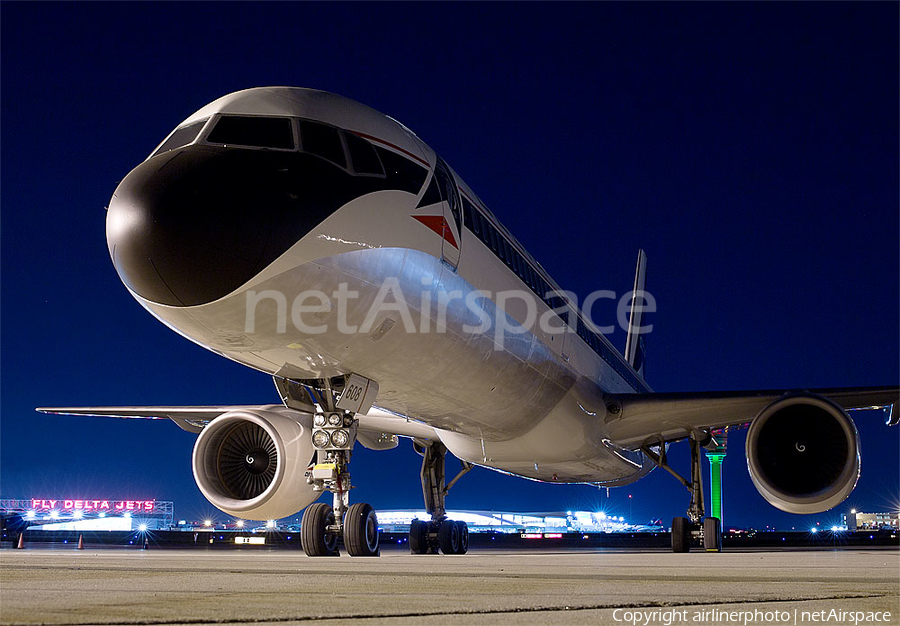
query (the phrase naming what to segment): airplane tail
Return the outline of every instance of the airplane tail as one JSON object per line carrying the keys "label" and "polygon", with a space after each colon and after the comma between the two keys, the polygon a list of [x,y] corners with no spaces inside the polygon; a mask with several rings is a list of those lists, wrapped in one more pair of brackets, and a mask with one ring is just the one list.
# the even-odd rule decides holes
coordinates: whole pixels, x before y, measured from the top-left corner
{"label": "airplane tail", "polygon": [[642,297],[639,302],[637,296],[645,290],[646,267],[646,253],[640,248],[638,255],[631,305],[630,318],[625,350],[625,358],[634,368],[641,377],[646,379],[645,372],[645,335],[638,330],[641,326],[643,311],[643,306],[637,306],[644,303]]}

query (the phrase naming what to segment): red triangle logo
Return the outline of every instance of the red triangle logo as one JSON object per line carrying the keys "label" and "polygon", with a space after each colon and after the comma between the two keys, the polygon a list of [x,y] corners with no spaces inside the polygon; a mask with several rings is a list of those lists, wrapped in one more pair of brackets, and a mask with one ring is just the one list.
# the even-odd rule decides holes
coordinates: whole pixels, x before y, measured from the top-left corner
{"label": "red triangle logo", "polygon": [[441,215],[434,216],[430,215],[413,215],[412,217],[434,232],[439,235],[445,240],[458,249],[458,246],[448,223],[445,218]]}

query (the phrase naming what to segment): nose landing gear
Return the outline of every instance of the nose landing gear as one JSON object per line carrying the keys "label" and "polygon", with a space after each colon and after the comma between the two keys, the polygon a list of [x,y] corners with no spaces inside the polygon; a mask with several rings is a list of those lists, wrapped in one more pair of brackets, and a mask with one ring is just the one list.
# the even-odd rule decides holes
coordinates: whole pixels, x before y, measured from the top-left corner
{"label": "nose landing gear", "polygon": [[332,387],[333,382],[343,389],[347,381],[322,380],[314,381],[318,394],[310,387],[275,379],[285,405],[291,407],[292,402],[305,408],[319,407],[314,416],[311,437],[316,451],[315,462],[307,478],[314,491],[330,491],[333,495],[333,504],[315,503],[307,507],[301,521],[301,543],[307,556],[339,556],[338,541],[341,537],[348,555],[364,557],[380,556],[377,514],[371,505],[364,503],[349,504],[349,492],[352,487],[348,468],[358,429],[358,422],[354,412],[340,408],[341,403]]}

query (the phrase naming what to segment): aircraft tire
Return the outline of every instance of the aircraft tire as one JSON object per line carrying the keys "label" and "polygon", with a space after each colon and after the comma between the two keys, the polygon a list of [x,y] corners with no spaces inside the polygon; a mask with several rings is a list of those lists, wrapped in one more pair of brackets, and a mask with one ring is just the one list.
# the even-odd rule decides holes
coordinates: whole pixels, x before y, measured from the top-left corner
{"label": "aircraft tire", "polygon": [[301,543],[305,553],[310,557],[323,556],[338,556],[337,542],[338,538],[335,534],[326,532],[326,527],[335,523],[334,513],[332,507],[325,503],[317,502],[308,506],[304,512],[301,522]]}

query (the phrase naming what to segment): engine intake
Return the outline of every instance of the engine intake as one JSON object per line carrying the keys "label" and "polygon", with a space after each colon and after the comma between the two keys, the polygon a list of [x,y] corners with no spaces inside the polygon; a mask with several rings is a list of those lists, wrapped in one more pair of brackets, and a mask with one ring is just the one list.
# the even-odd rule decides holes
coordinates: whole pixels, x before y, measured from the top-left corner
{"label": "engine intake", "polygon": [[762,496],[775,507],[791,513],[806,514],[822,512],[835,506],[847,498],[856,485],[860,468],[858,432],[852,420],[840,406],[825,398],[810,394],[799,394],[781,398],[770,404],[753,420],[748,431],[746,448],[749,472],[754,484]]}
{"label": "engine intake", "polygon": [[244,519],[263,520],[276,519],[292,515],[317,499],[318,495],[306,481],[305,474],[314,452],[310,436],[311,416],[294,412],[286,414],[273,410],[241,410],[226,413],[211,421],[200,433],[195,444],[192,459],[194,476],[200,490],[213,505],[227,513]]}

